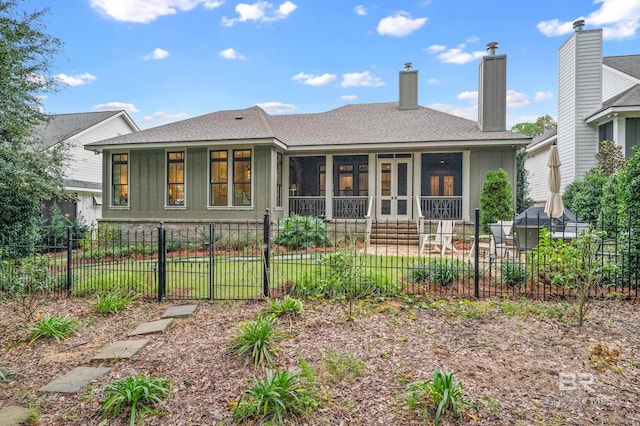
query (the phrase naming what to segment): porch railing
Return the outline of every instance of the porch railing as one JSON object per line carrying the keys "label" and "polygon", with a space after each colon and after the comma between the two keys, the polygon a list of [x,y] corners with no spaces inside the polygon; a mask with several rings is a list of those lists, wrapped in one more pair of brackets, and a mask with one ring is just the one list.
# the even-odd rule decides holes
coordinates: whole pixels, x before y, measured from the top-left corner
{"label": "porch railing", "polygon": [[437,219],[462,220],[462,196],[452,196],[448,197],[434,196],[422,196],[420,202],[420,206],[425,219]]}
{"label": "porch railing", "polygon": [[290,213],[294,213],[303,216],[307,216],[326,217],[326,210],[325,197],[321,196],[297,196],[289,198],[289,209]]}
{"label": "porch railing", "polygon": [[373,196],[369,196],[367,211],[366,216],[365,244],[369,246],[372,228],[373,220],[374,198]]}
{"label": "porch railing", "polygon": [[333,197],[333,217],[337,219],[361,219],[365,217],[367,213],[367,196],[351,196],[347,197]]}
{"label": "porch railing", "polygon": [[422,251],[422,242],[424,231],[424,216],[422,210],[420,197],[415,195],[416,213],[416,221],[419,238],[419,243]]}

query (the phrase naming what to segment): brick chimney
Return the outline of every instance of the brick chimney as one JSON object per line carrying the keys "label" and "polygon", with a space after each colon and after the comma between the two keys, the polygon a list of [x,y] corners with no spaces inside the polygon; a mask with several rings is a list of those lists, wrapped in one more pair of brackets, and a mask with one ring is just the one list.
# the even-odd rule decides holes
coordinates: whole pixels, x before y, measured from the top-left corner
{"label": "brick chimney", "polygon": [[498,42],[491,42],[487,44],[487,54],[483,57],[479,67],[478,117],[478,122],[479,126],[482,131],[506,131],[506,55],[497,55],[496,53],[498,46]]}
{"label": "brick chimney", "polygon": [[418,70],[412,70],[412,64],[409,62],[404,64],[404,70],[400,71],[399,76],[399,109],[403,110],[418,109]]}

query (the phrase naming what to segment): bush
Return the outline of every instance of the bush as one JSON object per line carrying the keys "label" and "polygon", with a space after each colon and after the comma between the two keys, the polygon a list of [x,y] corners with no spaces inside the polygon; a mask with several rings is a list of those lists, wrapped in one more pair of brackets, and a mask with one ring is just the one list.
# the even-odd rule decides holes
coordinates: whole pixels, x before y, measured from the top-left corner
{"label": "bush", "polygon": [[430,380],[414,382],[409,384],[405,402],[408,408],[412,411],[421,411],[425,418],[431,417],[428,414],[429,404],[436,407],[434,422],[435,426],[439,425],[440,417],[448,411],[451,411],[454,416],[462,420],[465,407],[474,407],[474,404],[468,401],[464,398],[462,382],[454,380],[453,373],[446,373],[438,367],[432,373],[432,377]]}
{"label": "bush", "polygon": [[409,278],[411,282],[424,284],[429,283],[444,286],[449,286],[461,278],[465,272],[472,273],[472,268],[471,264],[458,259],[453,259],[437,257],[427,258],[425,262],[421,261],[413,266],[409,270]]}
{"label": "bush", "polygon": [[318,259],[318,265],[310,272],[305,272],[292,289],[292,293],[300,297],[313,298],[323,298],[331,300],[347,300],[381,296],[383,297],[396,295],[398,291],[397,286],[390,283],[387,278],[370,272],[363,264],[363,258],[351,251],[340,251],[324,255]]}
{"label": "bush", "polygon": [[283,336],[275,328],[275,318],[271,317],[264,317],[244,323],[239,326],[239,332],[234,339],[230,349],[239,356],[248,356],[253,360],[254,368],[259,366],[270,365],[274,364],[275,351],[272,347],[277,340]]}
{"label": "bush", "polygon": [[496,171],[489,171],[483,184],[480,201],[480,221],[485,231],[488,232],[487,224],[497,222],[501,220],[511,220],[513,216],[513,195],[511,186],[506,172],[501,168]]}
{"label": "bush", "polygon": [[627,160],[625,167],[621,170],[618,179],[618,184],[617,191],[619,206],[619,226],[624,230],[620,234],[620,242],[619,240],[620,251],[624,260],[623,271],[624,277],[631,282],[637,282],[640,277],[640,232],[636,231],[640,228],[640,189],[640,150],[637,150],[633,156]]}
{"label": "bush", "polygon": [[76,334],[80,327],[79,321],[68,316],[63,316],[65,317],[45,315],[42,319],[37,321],[31,328],[30,335],[30,344],[41,338],[54,338],[58,344],[64,338]]}
{"label": "bush", "polygon": [[501,265],[501,279],[502,283],[510,287],[523,287],[526,283],[527,275],[526,264],[520,262],[504,261]]}
{"label": "bush", "polygon": [[123,407],[132,407],[129,415],[131,426],[135,425],[138,418],[144,418],[147,413],[156,416],[163,416],[164,414],[158,411],[155,406],[163,403],[170,393],[170,383],[168,379],[164,378],[152,378],[143,373],[138,376],[133,376],[123,379],[113,381],[105,386],[104,394],[107,399],[102,403],[99,409],[100,416],[107,417],[110,413],[117,417]]}
{"label": "bush", "polygon": [[42,229],[43,243],[49,246],[67,246],[68,228],[71,228],[72,234],[73,247],[77,248],[84,237],[89,232],[90,228],[84,221],[82,217],[79,217],[73,221],[61,214],[60,207],[54,203],[50,210],[50,218],[44,225]]}
{"label": "bush", "polygon": [[[16,260],[8,258],[11,252],[7,249],[0,249],[0,292],[5,292],[11,301],[14,312],[26,321],[33,320],[34,315],[43,302],[44,293],[51,291],[55,283],[53,278],[49,273],[48,267],[51,260],[50,256],[36,255]],[[66,286],[66,275],[61,282]]]}
{"label": "bush", "polygon": [[568,185],[562,197],[566,208],[573,212],[583,221],[590,223],[596,223],[602,213],[603,189],[609,178],[603,174],[601,170],[594,168],[585,176],[583,180],[577,180]]}
{"label": "bush", "polygon": [[317,217],[307,216],[300,216],[294,214],[283,220],[280,224],[277,237],[274,242],[281,246],[291,249],[303,249],[328,246],[330,241],[328,229],[326,223],[321,219]]}
{"label": "bush", "polygon": [[291,297],[289,295],[285,295],[282,299],[276,299],[274,300],[267,298],[267,302],[269,306],[261,311],[261,316],[271,316],[275,318],[283,316],[293,317],[301,315],[304,311],[304,309],[302,301]]}
{"label": "bush", "polygon": [[307,389],[309,385],[299,373],[267,369],[265,379],[254,378],[252,386],[241,395],[237,404],[232,410],[234,421],[243,422],[249,420],[256,420],[260,423],[277,421],[281,425],[285,419],[290,419],[309,413],[319,405]]}

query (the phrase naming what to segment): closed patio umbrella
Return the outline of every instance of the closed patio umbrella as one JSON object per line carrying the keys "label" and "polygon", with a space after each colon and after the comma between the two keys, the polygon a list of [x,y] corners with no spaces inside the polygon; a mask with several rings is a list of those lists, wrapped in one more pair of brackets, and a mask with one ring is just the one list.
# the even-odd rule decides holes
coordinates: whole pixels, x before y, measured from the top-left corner
{"label": "closed patio umbrella", "polygon": [[549,194],[544,211],[551,219],[561,217],[564,212],[564,205],[560,193],[559,195],[561,182],[560,167],[561,163],[559,157],[557,146],[555,144],[551,146],[549,154],[547,165],[549,169],[548,181],[549,185]]}

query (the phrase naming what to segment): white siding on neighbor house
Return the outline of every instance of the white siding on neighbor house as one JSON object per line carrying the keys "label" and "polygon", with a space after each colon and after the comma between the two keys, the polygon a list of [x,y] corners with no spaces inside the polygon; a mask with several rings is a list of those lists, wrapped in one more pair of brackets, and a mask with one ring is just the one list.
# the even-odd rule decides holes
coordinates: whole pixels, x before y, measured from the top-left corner
{"label": "white siding on neighbor house", "polygon": [[603,76],[602,99],[605,101],[639,83],[632,78],[632,77],[611,68],[607,66],[603,66]]}
{"label": "white siding on neighbor house", "polygon": [[101,218],[102,216],[101,212],[102,206],[94,203],[94,199],[101,201],[101,193],[99,192],[92,193],[88,192],[78,192],[77,211],[78,218],[82,218],[83,223],[90,225],[94,224],[96,220]]}
{"label": "white siding on neighbor house", "polygon": [[84,149],[85,144],[114,137],[121,135],[132,133],[133,130],[122,116],[117,116],[99,124],[80,134],[72,139],[73,145],[70,166],[67,176],[68,179],[100,183],[102,179],[102,164],[101,155]]}
{"label": "white siding on neighbor house", "polygon": [[529,191],[529,196],[538,204],[545,201],[548,195],[548,170],[547,163],[549,150],[549,146],[532,154],[527,158],[525,166],[529,173],[528,177]]}
{"label": "white siding on neighbor house", "polygon": [[597,151],[597,130],[590,127],[584,122],[583,117],[602,105],[602,30],[585,30],[576,32],[560,47],[559,62],[558,138],[558,149],[560,154],[562,179],[561,191],[574,180],[581,177],[595,165],[595,155]]}

